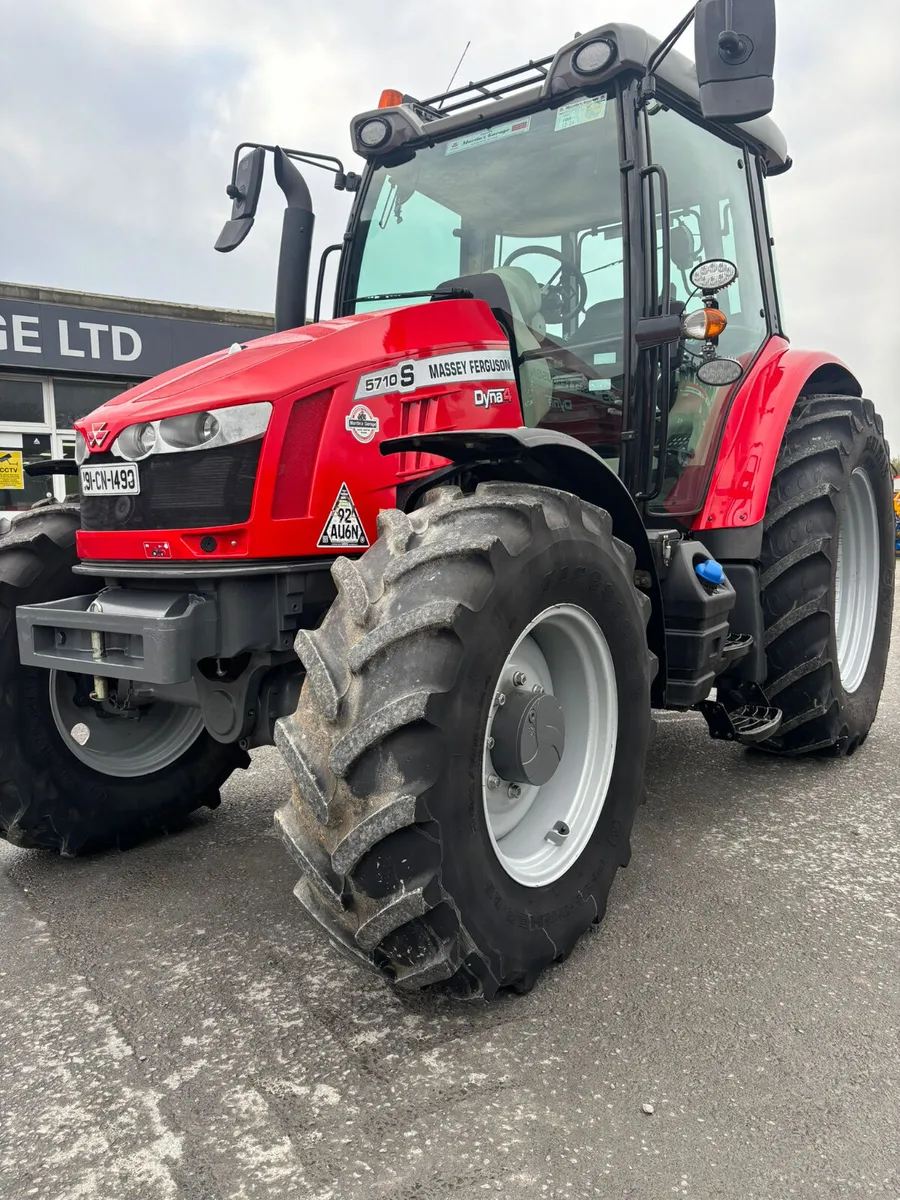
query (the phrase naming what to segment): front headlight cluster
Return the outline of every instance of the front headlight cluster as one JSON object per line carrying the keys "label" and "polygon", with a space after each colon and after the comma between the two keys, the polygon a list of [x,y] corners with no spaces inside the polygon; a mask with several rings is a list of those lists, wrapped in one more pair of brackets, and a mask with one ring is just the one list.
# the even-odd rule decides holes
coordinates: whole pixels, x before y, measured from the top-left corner
{"label": "front headlight cluster", "polygon": [[[272,406],[268,401],[178,415],[155,421],[137,423],[126,428],[117,437],[111,448],[113,454],[128,461],[139,461],[153,454],[183,452],[210,449],[241,442],[262,436],[266,431],[271,415]],[[76,444],[76,457],[79,448]]]}

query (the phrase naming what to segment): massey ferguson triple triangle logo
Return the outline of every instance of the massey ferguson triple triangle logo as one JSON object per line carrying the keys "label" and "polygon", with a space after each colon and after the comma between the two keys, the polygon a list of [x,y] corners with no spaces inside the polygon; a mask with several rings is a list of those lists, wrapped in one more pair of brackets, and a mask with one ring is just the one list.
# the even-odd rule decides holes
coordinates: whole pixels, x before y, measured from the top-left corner
{"label": "massey ferguson triple triangle logo", "polygon": [[90,425],[88,436],[89,447],[98,449],[101,448],[109,433],[107,422],[95,422]]}

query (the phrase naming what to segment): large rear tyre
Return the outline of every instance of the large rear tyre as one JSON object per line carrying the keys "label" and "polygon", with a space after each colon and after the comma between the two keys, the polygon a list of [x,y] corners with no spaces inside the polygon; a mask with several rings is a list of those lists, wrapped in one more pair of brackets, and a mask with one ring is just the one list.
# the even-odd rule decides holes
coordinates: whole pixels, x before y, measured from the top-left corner
{"label": "large rear tyre", "polygon": [[296,781],[292,800],[276,817],[302,873],[295,895],[339,945],[407,991],[437,985],[463,998],[491,997],[502,987],[527,990],[546,966],[567,956],[580,936],[603,915],[616,870],[628,862],[634,812],[643,795],[645,761],[651,728],[650,685],[656,662],[645,641],[649,602],[634,586],[634,552],[612,536],[610,516],[566,493],[526,485],[489,483],[467,497],[455,488],[437,489],[418,512],[382,512],[377,543],[360,560],[339,559],[333,570],[339,594],[318,632],[301,632],[295,645],[308,673],[297,712],[276,725],[276,740]]}
{"label": "large rear tyre", "polygon": [[777,464],[764,527],[761,582],[768,669],[765,691],[785,716],[777,736],[762,747],[788,756],[816,751],[850,755],[864,742],[877,713],[890,645],[895,569],[893,549],[892,474],[882,421],[870,401],[844,396],[803,397],[792,413]]}
{"label": "large rear tyre", "polygon": [[0,832],[11,844],[75,854],[111,846],[124,847],[153,832],[176,828],[193,809],[219,804],[219,788],[232,772],[250,760],[238,747],[218,744],[204,731],[194,710],[153,705],[132,721],[105,713],[88,701],[77,677],[20,665],[15,616],[16,606],[53,600],[92,590],[91,581],[73,574],[78,511],[70,506],[47,506],[20,515],[0,535]]}

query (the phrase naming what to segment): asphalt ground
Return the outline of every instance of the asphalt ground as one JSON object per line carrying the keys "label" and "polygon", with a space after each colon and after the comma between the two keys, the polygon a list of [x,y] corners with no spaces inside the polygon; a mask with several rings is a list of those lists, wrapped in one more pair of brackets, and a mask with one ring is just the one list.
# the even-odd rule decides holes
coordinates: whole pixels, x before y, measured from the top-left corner
{"label": "asphalt ground", "polygon": [[128,852],[75,860],[0,848],[0,1197],[4,1200],[212,1200],[479,1197],[492,1192],[525,1200],[596,1196],[639,1199],[900,1196],[900,622],[895,619],[895,643],[879,718],[867,744],[852,760],[782,762],[710,740],[696,716],[663,715],[649,766],[649,802],[636,819],[632,865],[617,878],[606,921],[530,993],[480,1008],[400,998],[328,946],[291,897],[296,874],[273,829],[272,813],[288,788],[276,751],[258,752],[253,768],[230,781],[222,808],[196,818],[186,831]]}

